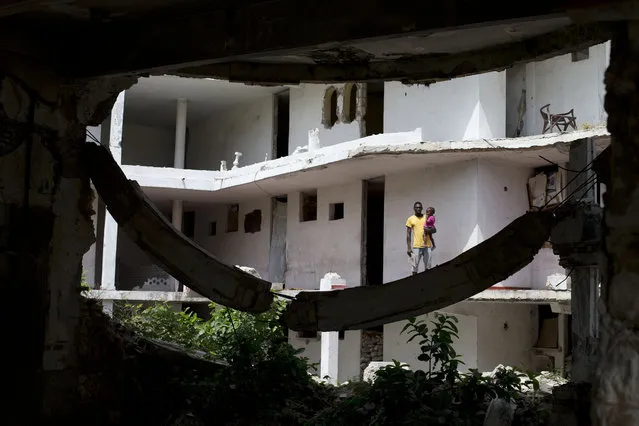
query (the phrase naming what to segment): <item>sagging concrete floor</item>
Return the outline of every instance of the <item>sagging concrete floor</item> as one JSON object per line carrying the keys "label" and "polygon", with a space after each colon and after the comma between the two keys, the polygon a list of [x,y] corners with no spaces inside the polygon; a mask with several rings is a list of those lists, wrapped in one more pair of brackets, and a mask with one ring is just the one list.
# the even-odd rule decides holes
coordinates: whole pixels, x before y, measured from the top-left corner
{"label": "sagging concrete floor", "polygon": [[11,303],[3,310],[6,338],[16,350],[8,351],[10,397],[4,400],[12,410],[5,410],[5,424],[40,424],[46,419],[64,418],[79,400],[78,337],[80,263],[93,238],[90,211],[92,193],[81,154],[87,125],[97,125],[105,119],[119,92],[134,84],[138,74],[166,72],[197,77],[215,77],[260,84],[279,83],[391,80],[430,82],[486,71],[503,69],[517,63],[545,58],[613,39],[610,66],[606,76],[608,127],[612,135],[611,178],[606,195],[604,263],[599,267],[603,276],[599,352],[593,379],[593,423],[600,425],[633,425],[639,422],[637,395],[639,303],[639,221],[635,212],[639,209],[639,143],[636,126],[639,121],[639,28],[635,22],[639,2],[592,0],[519,3],[404,3],[395,5],[357,1],[344,2],[246,1],[233,3],[171,0],[114,4],[97,0],[43,1],[7,1],[0,4],[2,60],[0,68],[0,119],[1,273],[4,292],[20,303]]}

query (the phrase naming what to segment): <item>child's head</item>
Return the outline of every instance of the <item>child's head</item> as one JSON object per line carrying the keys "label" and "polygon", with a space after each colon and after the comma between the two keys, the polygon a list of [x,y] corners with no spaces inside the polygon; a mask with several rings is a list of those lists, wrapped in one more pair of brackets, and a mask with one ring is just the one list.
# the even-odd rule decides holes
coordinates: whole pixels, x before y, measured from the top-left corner
{"label": "child's head", "polygon": [[435,213],[435,209],[432,207],[428,207],[426,210],[426,214],[430,216],[434,215]]}

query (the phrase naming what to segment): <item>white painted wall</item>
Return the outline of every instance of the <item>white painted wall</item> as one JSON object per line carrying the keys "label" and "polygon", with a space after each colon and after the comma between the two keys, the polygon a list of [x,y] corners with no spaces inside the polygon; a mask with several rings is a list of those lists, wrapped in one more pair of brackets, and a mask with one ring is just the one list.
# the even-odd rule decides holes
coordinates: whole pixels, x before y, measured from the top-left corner
{"label": "white painted wall", "polygon": [[[537,339],[537,310],[536,305],[463,302],[446,308],[443,312],[455,315],[459,320],[459,339],[454,345],[464,364],[461,369],[477,368],[481,371],[490,371],[500,364],[528,368],[532,366],[531,350]],[[413,342],[407,345],[408,335],[399,334],[406,322],[402,321],[384,325],[384,361],[396,360],[407,363],[414,369],[427,369],[427,365],[417,359],[419,352],[419,346]],[[427,318],[421,315],[420,319]]]}
{"label": "white painted wall", "polygon": [[[361,330],[345,331],[344,339],[339,341],[338,380],[341,383],[355,378],[359,378],[360,370]],[[302,339],[297,336],[297,332],[289,331],[289,343],[295,348],[304,350],[299,356],[308,358],[310,362],[317,364],[317,371],[311,372],[316,375],[320,374],[319,369],[321,346],[321,341],[319,337],[314,339]]]}
{"label": "white painted wall", "polygon": [[[559,276],[554,280],[555,284],[557,279],[560,281],[564,279],[566,275],[566,270],[559,265],[559,256],[554,254],[552,248],[542,248],[534,258],[530,265],[531,275],[531,287],[535,289],[545,289],[550,275],[558,274]],[[569,284],[569,280],[561,284]],[[564,278],[558,277],[563,276]]]}
{"label": "white painted wall", "polygon": [[[348,286],[360,286],[362,184],[360,180],[346,185],[321,188],[317,189],[318,205],[318,217],[316,221],[300,222],[300,192],[288,194],[287,259],[286,283],[286,288],[319,289],[320,279],[328,272],[336,272],[346,280]],[[329,203],[344,202],[344,219],[329,222]]]}
{"label": "white painted wall", "polygon": [[189,126],[189,139],[187,149],[187,168],[201,170],[219,170],[221,160],[226,160],[228,169],[230,169],[234,160],[234,151],[243,152],[240,161],[240,167],[264,161],[266,154],[271,160],[273,148],[274,100],[270,95],[253,102],[211,115],[208,119],[202,120]]}
{"label": "white painted wall", "polygon": [[153,260],[149,257],[123,232],[118,232],[117,252],[116,263],[116,290],[131,290],[135,287],[142,287],[147,280],[154,277],[164,279],[170,278],[169,274],[155,264]]}
{"label": "white painted wall", "polygon": [[506,87],[506,76],[504,72],[494,72],[450,80],[429,85],[407,85],[397,82],[386,82],[384,92],[384,133],[410,131],[421,126],[424,139],[432,141],[461,140],[505,137]]}
{"label": "white painted wall", "polygon": [[433,255],[433,266],[450,260],[482,240],[478,225],[477,207],[478,163],[474,160],[425,169],[421,171],[390,175],[386,175],[385,186],[384,259],[384,283],[405,277],[411,273],[406,252],[406,229],[405,225],[407,218],[413,214],[413,205],[415,201],[421,201],[425,207],[432,206],[436,209],[437,226],[438,231],[435,237],[437,247]]}
{"label": "white painted wall", "polygon": [[[290,104],[289,155],[299,146],[305,146],[308,142],[308,131],[318,127],[319,131],[320,146],[328,146],[360,138],[359,119],[349,123],[338,121],[330,130],[322,124],[322,115],[325,91],[332,85],[316,84],[303,84],[290,88]],[[333,87],[340,91],[338,95],[338,111],[343,103],[341,92],[344,88],[344,84],[334,84]]]}
{"label": "white painted wall", "polygon": [[[264,197],[239,204],[239,211],[238,232],[226,233],[227,215],[227,205],[215,205],[195,208],[195,227],[194,240],[204,248],[223,262],[232,265],[248,266],[255,268],[264,279],[269,279],[268,273],[271,218],[271,198]],[[244,233],[244,216],[256,209],[260,209],[262,214],[261,231],[254,233]],[[209,236],[209,222],[217,222],[217,231],[216,236]]]}
{"label": "white painted wall", "polygon": [[600,125],[606,121],[606,114],[603,105],[605,92],[603,82],[604,74],[608,64],[610,42],[594,46],[589,49],[589,59],[573,63],[570,54],[560,56],[543,61],[530,63],[507,70],[507,136],[513,136],[517,118],[517,107],[523,89],[526,88],[526,111],[522,136],[536,135],[542,133],[543,121],[539,109],[544,105],[550,103],[550,112],[555,113],[564,113],[574,108],[578,129],[586,123],[590,125]]}
{"label": "white painted wall", "polygon": [[[420,353],[419,339],[414,340],[408,344],[407,342],[410,337],[409,333],[401,334],[402,329],[407,323],[407,321],[400,321],[384,325],[383,356],[383,361],[391,361],[396,360],[407,364],[414,370],[428,370],[428,363],[417,360]],[[465,364],[460,366],[460,371],[466,371],[471,368],[477,368],[478,356],[478,319],[473,316],[458,315],[456,315],[459,321],[457,324],[459,331],[459,339],[452,344],[464,363]],[[426,320],[429,324],[436,317],[433,315],[425,315],[418,317],[418,320]]]}
{"label": "white painted wall", "polygon": [[537,305],[494,303],[462,302],[446,309],[449,313],[473,316],[477,317],[477,368],[482,371],[490,371],[500,364],[508,365],[525,369],[532,367],[531,349],[537,341],[538,329]]}
{"label": "white painted wall", "polygon": [[[433,254],[433,265],[444,263],[499,232],[512,221],[526,212],[528,208],[526,183],[533,170],[523,167],[516,167],[504,162],[472,160],[453,164],[429,168],[422,171],[390,175],[386,176],[384,259],[384,283],[405,277],[410,273],[406,252],[406,218],[412,214],[412,207],[415,201],[421,201],[425,207],[433,206],[436,210],[438,232],[435,236],[437,248]],[[500,283],[495,283],[496,287],[545,288],[539,282],[545,282],[548,275],[560,272],[556,257],[544,255],[534,265],[534,279],[532,265],[527,266],[517,273]]]}
{"label": "white painted wall", "polygon": [[174,156],[175,134],[174,129],[170,127],[153,127],[136,124],[125,120],[123,127],[122,154],[122,164],[164,167],[173,167]]}
{"label": "white painted wall", "polygon": [[[493,236],[514,220],[525,213],[528,209],[528,198],[526,188],[527,181],[534,171],[523,167],[516,167],[504,162],[500,162],[481,160],[478,164],[478,181],[477,190],[479,235],[483,241]],[[500,283],[496,284],[497,287],[508,287],[531,288],[531,269],[529,265]]]}

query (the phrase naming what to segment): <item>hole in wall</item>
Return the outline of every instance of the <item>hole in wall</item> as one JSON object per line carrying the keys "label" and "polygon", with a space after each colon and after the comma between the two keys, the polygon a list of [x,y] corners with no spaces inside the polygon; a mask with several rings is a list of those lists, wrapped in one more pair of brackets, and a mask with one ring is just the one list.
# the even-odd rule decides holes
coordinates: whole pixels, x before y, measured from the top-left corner
{"label": "hole in wall", "polygon": [[214,221],[209,223],[208,234],[210,236],[216,236],[217,232],[217,223]]}
{"label": "hole in wall", "polygon": [[503,189],[506,193],[508,191],[508,187],[506,186],[505,185]]}
{"label": "hole in wall", "polygon": [[257,209],[245,215],[244,222],[244,233],[255,233],[261,231],[261,223],[262,217],[261,210]]}
{"label": "hole in wall", "polygon": [[331,203],[329,206],[329,221],[333,221],[343,219],[344,217],[344,205],[343,201],[338,203]]}
{"label": "hole in wall", "polygon": [[239,227],[239,204],[232,204],[227,206],[227,221],[226,232],[228,233],[233,232],[237,232]]}
{"label": "hole in wall", "polygon": [[308,191],[300,193],[300,222],[313,221],[317,220],[317,191]]}
{"label": "hole in wall", "polygon": [[357,86],[352,83],[347,83],[344,88],[344,93],[343,97],[344,103],[344,121],[347,123],[351,123],[356,119],[357,105]]}
{"label": "hole in wall", "polygon": [[326,128],[330,128],[334,126],[338,121],[337,110],[337,90],[333,87],[329,87],[325,93],[323,105],[323,123]]}

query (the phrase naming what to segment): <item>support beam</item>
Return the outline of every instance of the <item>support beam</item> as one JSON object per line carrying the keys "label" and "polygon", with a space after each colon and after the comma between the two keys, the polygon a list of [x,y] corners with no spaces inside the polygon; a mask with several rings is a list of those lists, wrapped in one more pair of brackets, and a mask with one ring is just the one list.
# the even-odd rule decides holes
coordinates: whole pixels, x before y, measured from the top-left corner
{"label": "support beam", "polygon": [[611,151],[611,181],[604,196],[606,209],[605,222],[605,253],[607,262],[602,290],[599,354],[593,387],[593,412],[595,425],[626,426],[636,425],[639,421],[639,214],[639,22],[631,21],[620,26],[612,40],[610,63],[605,76],[606,95],[605,108],[608,114],[607,126],[612,136]]}
{"label": "support beam", "polygon": [[[339,63],[347,73],[349,67],[365,65],[372,57],[377,60],[425,56],[435,63],[447,55],[552,33],[571,24],[586,24],[602,20],[602,10],[590,14],[579,1],[559,0],[553,2],[508,3],[490,1],[475,4],[456,0],[435,8],[430,2],[409,1],[401,4],[355,0],[347,2],[332,0],[307,4],[289,0],[279,0],[272,2],[234,3],[233,7],[212,3],[161,9],[140,19],[115,20],[105,25],[94,25],[85,39],[93,48],[84,50],[90,55],[82,64],[62,62],[66,66],[63,72],[78,77],[119,74],[133,71],[144,72],[163,72],[188,67],[233,61],[258,61],[267,57],[288,58],[270,62],[286,62],[293,58],[317,59],[317,63]],[[634,11],[634,2],[618,2],[605,19],[627,19]],[[363,49],[359,45],[386,39],[392,46],[388,52],[378,48]],[[588,1],[588,7],[604,6],[604,0]],[[396,44],[401,37],[410,37],[408,43]],[[429,37],[445,39],[442,43],[430,40],[423,43]],[[566,40],[558,48],[570,43]],[[411,78],[406,74],[398,78]],[[96,45],[96,39],[104,42]],[[159,44],[160,39],[168,41]]]}
{"label": "support beam", "polygon": [[[174,152],[174,168],[179,169],[184,169],[185,165],[186,145],[187,111],[187,100],[183,98],[179,98],[177,101],[176,116],[176,126]],[[178,231],[182,231],[183,215],[183,200],[173,200],[172,209],[172,224]],[[173,285],[175,291],[180,291],[181,286],[179,281],[172,277]]]}
{"label": "support beam", "polygon": [[157,210],[137,184],[128,180],[124,173],[106,149],[98,144],[84,144],[84,159],[90,175],[99,195],[124,232],[149,256],[168,273],[191,286],[197,292],[217,303],[240,310],[252,312],[263,312],[269,308],[273,299],[270,283],[234,267],[221,262],[174,228],[162,213]]}
{"label": "support beam", "polygon": [[294,331],[324,331],[364,329],[428,313],[464,300],[507,278],[531,262],[550,234],[554,221],[553,213],[546,211],[528,213],[518,218],[491,238],[466,251],[450,261],[424,272],[380,286],[369,286],[349,288],[338,292],[300,292],[289,306],[284,316],[287,326]]}
{"label": "support beam", "polygon": [[[589,253],[582,255],[579,249],[588,237],[583,230],[585,225],[581,220],[575,220],[578,225],[572,246],[576,249],[571,252],[567,261],[571,271],[572,351],[572,358],[571,381],[576,382],[591,383],[596,354],[598,314],[596,307],[598,298],[599,278],[597,258]],[[572,181],[568,187],[568,193],[574,196],[568,201],[576,209],[589,209],[596,205],[595,173],[591,166],[596,156],[594,141],[590,138],[572,142],[569,155],[569,165],[568,180]],[[578,175],[574,171],[586,170]]]}
{"label": "support beam", "polygon": [[359,81],[398,80],[408,83],[418,82],[429,83],[491,71],[500,71],[518,64],[541,60],[583,49],[609,40],[611,34],[610,25],[597,23],[588,25],[578,25],[521,41],[512,42],[477,50],[459,52],[451,54],[415,56],[401,59],[354,63],[348,65],[324,63],[315,64],[295,63],[284,64],[280,63],[237,61],[179,69],[171,74],[189,77],[214,78],[265,84],[315,82],[332,83]]}
{"label": "support beam", "polygon": [[[118,233],[118,224],[108,211],[105,215],[103,237],[102,262],[102,274],[100,284],[100,289],[111,290],[116,290],[116,276]],[[122,143],[125,97],[125,91],[122,91],[118,96],[108,120],[109,132],[108,147],[115,161],[121,165],[122,153]],[[112,313],[113,309],[113,302],[106,300],[103,304],[106,313]]]}

